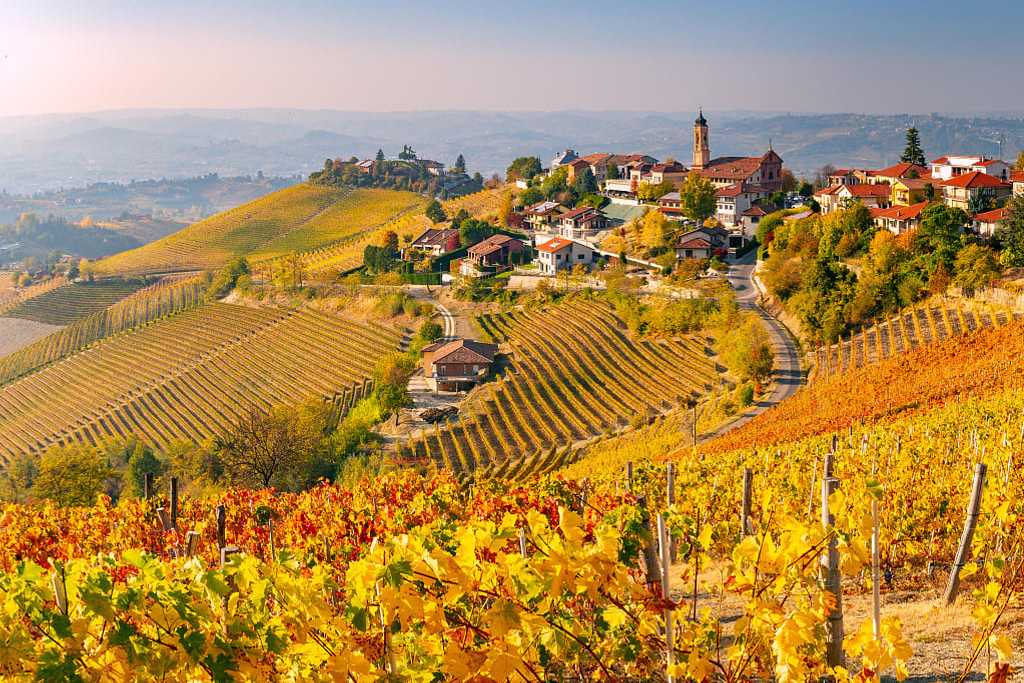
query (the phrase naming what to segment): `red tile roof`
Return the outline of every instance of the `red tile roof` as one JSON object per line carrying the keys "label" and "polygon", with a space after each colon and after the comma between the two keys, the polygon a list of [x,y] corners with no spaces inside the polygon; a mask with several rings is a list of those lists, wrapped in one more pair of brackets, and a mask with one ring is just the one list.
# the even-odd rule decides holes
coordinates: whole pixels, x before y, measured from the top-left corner
{"label": "red tile roof", "polygon": [[938,158],[931,161],[930,164],[936,165],[947,164],[949,160],[947,156],[943,156]]}
{"label": "red tile roof", "polygon": [[465,339],[459,339],[454,341],[442,342],[437,342],[423,349],[423,352],[433,352],[432,363],[491,363],[498,349],[496,345]]}
{"label": "red tile roof", "polygon": [[762,162],[762,157],[722,157],[711,160],[707,166],[699,171],[702,175],[714,178],[720,178],[739,181],[745,180],[755,173],[760,167]]}
{"label": "red tile roof", "polygon": [[710,242],[701,238],[694,238],[676,245],[676,248],[687,249],[706,249],[711,247]]}
{"label": "red tile roof", "polygon": [[504,244],[511,242],[521,242],[515,238],[502,234],[496,234],[468,248],[468,254],[473,255],[481,256],[489,254],[501,249]]}
{"label": "red tile roof", "polygon": [[459,235],[459,231],[454,229],[449,228],[439,229],[429,228],[412,242],[412,246],[444,246],[450,239]]}
{"label": "red tile roof", "polygon": [[918,177],[930,176],[930,170],[925,167],[906,162],[901,162],[891,166],[877,170],[869,171],[867,175],[872,176],[895,178],[901,178],[908,177],[914,174]]}
{"label": "red tile roof", "polygon": [[1005,207],[982,212],[980,212],[973,217],[975,221],[987,223],[995,223],[1004,220],[1008,212]]}
{"label": "red tile roof", "polygon": [[847,185],[839,186],[839,190],[845,189],[854,197],[888,197],[891,192],[890,186],[886,184],[858,184],[854,185]]}
{"label": "red tile roof", "polygon": [[548,253],[555,253],[571,246],[573,243],[572,241],[561,237],[555,237],[550,240],[538,246],[536,250]]}
{"label": "red tile roof", "polygon": [[942,183],[943,186],[966,188],[970,189],[979,188],[985,188],[1006,187],[1007,183],[994,176],[978,171],[973,171],[953,178]]}
{"label": "red tile roof", "polygon": [[1024,171],[1013,171],[1010,176],[1012,182],[1020,183],[1024,183]]}
{"label": "red tile roof", "polygon": [[583,207],[578,207],[560,215],[559,218],[560,220],[577,218],[588,213],[594,213],[596,218],[597,210],[590,206],[585,206]]}
{"label": "red tile roof", "polygon": [[830,186],[819,190],[814,194],[817,196],[830,195],[834,194],[846,185],[832,185]]}
{"label": "red tile roof", "polygon": [[742,216],[765,216],[769,214],[765,211],[762,207],[758,205],[754,205],[749,208],[741,213]]}
{"label": "red tile roof", "polygon": [[926,207],[928,206],[929,202],[922,202],[908,206],[895,206],[883,209],[870,209],[872,218],[878,217],[896,220],[908,220],[918,218]]}

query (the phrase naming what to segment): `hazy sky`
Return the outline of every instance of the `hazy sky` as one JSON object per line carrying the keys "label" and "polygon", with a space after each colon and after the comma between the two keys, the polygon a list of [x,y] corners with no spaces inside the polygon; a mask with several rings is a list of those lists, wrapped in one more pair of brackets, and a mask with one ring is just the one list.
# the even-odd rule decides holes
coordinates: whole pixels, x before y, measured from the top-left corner
{"label": "hazy sky", "polygon": [[148,107],[285,107],[375,111],[438,109],[529,110],[586,109],[645,110],[740,109],[789,111],[951,112],[1024,110],[1024,50],[1019,49],[1024,18],[1024,0],[990,0],[979,5],[961,0],[875,0],[797,2],[793,0],[612,1],[421,2],[290,0],[0,0],[0,115]]}

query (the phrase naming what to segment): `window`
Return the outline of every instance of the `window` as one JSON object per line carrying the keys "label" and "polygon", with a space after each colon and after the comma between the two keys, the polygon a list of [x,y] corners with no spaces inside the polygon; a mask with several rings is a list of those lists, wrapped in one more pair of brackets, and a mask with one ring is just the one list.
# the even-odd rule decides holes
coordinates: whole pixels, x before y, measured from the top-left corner
{"label": "window", "polygon": [[582,260],[585,258],[584,255],[585,254],[578,254],[577,257],[578,260]]}

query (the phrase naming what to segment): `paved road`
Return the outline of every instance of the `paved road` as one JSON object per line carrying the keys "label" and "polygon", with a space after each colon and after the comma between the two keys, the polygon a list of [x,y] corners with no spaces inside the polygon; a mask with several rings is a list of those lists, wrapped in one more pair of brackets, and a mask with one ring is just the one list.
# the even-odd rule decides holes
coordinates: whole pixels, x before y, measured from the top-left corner
{"label": "paved road", "polygon": [[759,292],[752,279],[755,262],[755,252],[752,251],[737,261],[730,262],[730,270],[727,277],[730,284],[735,292],[738,305],[742,309],[755,311],[762,319],[769,334],[775,359],[772,392],[739,417],[723,426],[713,433],[705,436],[700,440],[706,440],[741,426],[769,408],[774,406],[797,391],[804,381],[800,365],[798,348],[794,339],[786,327],[759,305]]}
{"label": "paved road", "polygon": [[436,301],[431,302],[442,318],[443,324],[443,334],[445,339],[455,339],[457,336],[456,320],[452,313],[443,305]]}

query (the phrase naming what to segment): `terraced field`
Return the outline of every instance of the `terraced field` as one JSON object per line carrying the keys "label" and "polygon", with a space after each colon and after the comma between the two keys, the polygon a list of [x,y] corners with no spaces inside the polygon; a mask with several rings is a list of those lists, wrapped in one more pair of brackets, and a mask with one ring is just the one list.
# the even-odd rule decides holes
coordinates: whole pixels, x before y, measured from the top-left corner
{"label": "terraced field", "polygon": [[[67,284],[67,280],[63,277],[56,277],[39,284],[32,285],[25,288],[16,290],[11,288],[5,288],[0,296],[0,316],[6,316],[9,311],[32,298]],[[5,278],[9,279],[9,274]]]}
{"label": "terraced field", "polygon": [[32,337],[24,339],[18,346],[6,346],[0,341],[0,385],[65,356],[80,350],[101,339],[130,330],[168,316],[203,304],[204,286],[198,277],[161,282],[139,290],[110,306],[65,327],[58,327],[12,318],[0,318],[0,334],[15,323],[35,325],[42,329]]}
{"label": "terraced field", "polygon": [[921,305],[903,310],[899,315],[862,329],[859,333],[851,334],[850,338],[828,347],[820,347],[811,354],[816,364],[819,376],[826,376],[875,362],[923,345],[983,328],[1004,326],[1014,317],[1020,318],[1024,315],[974,302],[937,297]]}
{"label": "terraced field", "polygon": [[72,283],[54,288],[20,302],[2,315],[6,317],[20,318],[52,325],[68,325],[104,309],[131,295],[143,287],[144,283],[140,281],[109,280],[90,283]]}
{"label": "terraced field", "polygon": [[[495,339],[507,343],[514,358],[504,377],[482,388],[465,403],[459,421],[437,426],[399,449],[401,460],[431,460],[439,466],[465,473],[484,467],[489,471],[507,460],[531,462],[531,473],[545,471],[558,464],[560,450],[627,424],[638,416],[645,420],[674,408],[687,399],[706,392],[716,381],[716,367],[706,352],[706,340],[696,337],[656,341],[632,339],[606,303],[580,298],[542,311],[483,316],[477,319],[482,329]],[[528,460],[539,454],[543,460]]]}
{"label": "terraced field", "polygon": [[[332,243],[317,249],[309,250],[302,253],[304,272],[306,276],[314,279],[334,276],[361,267],[364,247],[376,240],[376,234],[382,230],[393,230],[401,237],[406,236],[413,238],[432,225],[422,211],[426,203],[424,199],[422,203],[410,208],[383,224],[378,224],[373,228],[342,236]],[[465,196],[441,202],[446,213],[450,218],[463,208],[477,218],[496,214],[506,187],[492,190],[484,190]]]}
{"label": "terraced field", "polygon": [[94,266],[98,274],[134,274],[160,272],[175,272],[215,268],[235,256],[246,255],[263,248],[275,240],[299,228],[347,195],[347,191],[304,184],[300,184],[270,194],[230,210],[212,216],[155,242],[97,261]]}
{"label": "terraced field", "polygon": [[133,332],[118,335],[0,388],[0,458],[6,460],[15,455],[40,451],[50,445],[71,440],[92,443],[109,436],[133,434],[160,449],[177,440],[199,441],[228,429],[253,406],[267,407],[317,398],[345,402],[364,389],[378,356],[398,346],[398,333],[379,327],[356,324],[317,312],[248,307],[217,303],[191,310]]}

